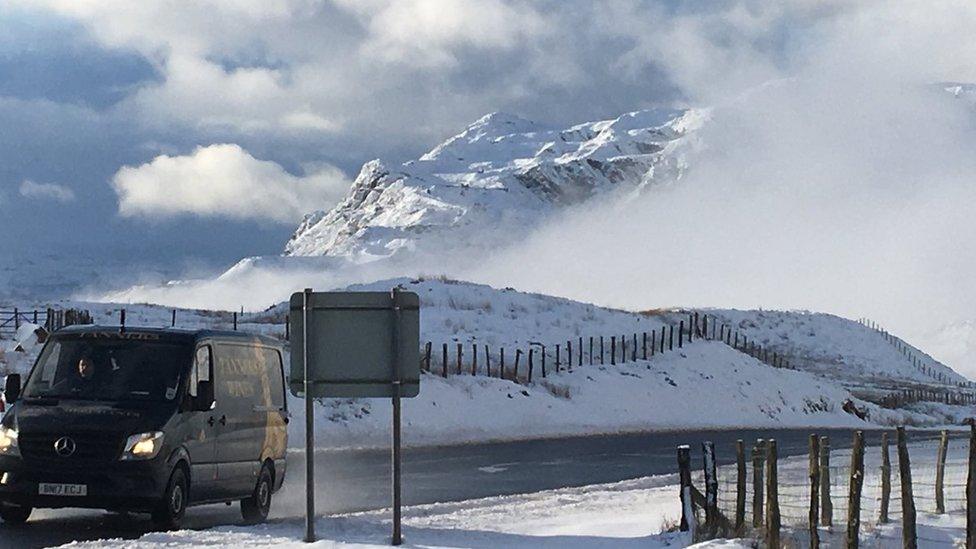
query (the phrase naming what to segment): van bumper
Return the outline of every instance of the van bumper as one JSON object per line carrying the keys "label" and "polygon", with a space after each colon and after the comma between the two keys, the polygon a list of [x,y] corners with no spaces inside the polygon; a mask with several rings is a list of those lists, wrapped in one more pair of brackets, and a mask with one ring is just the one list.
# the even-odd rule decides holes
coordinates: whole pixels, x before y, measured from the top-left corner
{"label": "van bumper", "polygon": [[[17,457],[0,457],[0,502],[42,508],[63,508],[68,507],[136,511],[150,511],[162,500],[171,467],[160,458],[145,461],[117,462],[81,467],[56,466],[51,463],[28,463]],[[57,483],[85,485],[88,493],[84,496],[52,496],[39,494],[39,483]]]}

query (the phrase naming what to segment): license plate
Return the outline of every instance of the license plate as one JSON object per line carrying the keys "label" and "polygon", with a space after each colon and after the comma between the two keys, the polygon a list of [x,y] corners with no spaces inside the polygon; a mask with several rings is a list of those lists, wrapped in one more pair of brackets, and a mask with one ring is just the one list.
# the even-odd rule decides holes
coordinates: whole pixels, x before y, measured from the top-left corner
{"label": "license plate", "polygon": [[73,496],[75,497],[87,495],[87,485],[81,484],[44,483],[39,483],[39,495],[60,496]]}

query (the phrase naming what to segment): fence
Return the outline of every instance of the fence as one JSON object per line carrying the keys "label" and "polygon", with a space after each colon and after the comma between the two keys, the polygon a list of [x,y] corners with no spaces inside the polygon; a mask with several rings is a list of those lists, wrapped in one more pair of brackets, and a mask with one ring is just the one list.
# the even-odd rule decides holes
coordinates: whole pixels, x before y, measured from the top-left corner
{"label": "fence", "polygon": [[0,338],[13,338],[22,325],[27,324],[41,325],[49,332],[68,326],[78,324],[92,324],[92,317],[88,311],[77,309],[57,309],[49,308],[42,310],[22,310],[17,308],[6,310],[0,310]]}
{"label": "fence", "polygon": [[862,318],[857,321],[862,325],[869,328],[879,334],[887,342],[897,349],[901,353],[911,362],[912,366],[925,375],[943,384],[950,384],[959,387],[963,387],[976,388],[976,382],[962,381],[953,381],[945,372],[941,372],[929,364],[915,352],[916,350],[913,346],[909,345],[901,338],[892,334],[877,323],[869,319]]}
{"label": "fence", "polygon": [[789,361],[781,354],[758,345],[726,324],[719,323],[715,317],[697,312],[676,312],[678,320],[670,319],[659,329],[639,333],[585,336],[574,336],[562,342],[546,344],[538,342],[512,347],[498,346],[493,349],[489,344],[450,342],[437,346],[429,340],[422,350],[422,369],[446,377],[450,375],[481,375],[506,379],[516,382],[531,382],[539,377],[546,378],[550,372],[558,372],[584,366],[625,364],[639,360],[650,360],[656,355],[666,353],[699,339],[718,341],[774,367],[791,368]]}
{"label": "fence", "polygon": [[[792,460],[780,465],[775,440],[758,440],[750,448],[740,439],[735,448],[735,465],[721,468],[715,466],[718,457],[712,443],[703,443],[704,468],[697,475],[689,472],[688,446],[678,448],[679,477],[682,482],[679,497],[692,494],[693,506],[683,506],[682,524],[702,538],[724,535],[754,535],[764,537],[769,547],[779,547],[782,528],[793,538],[803,537],[815,548],[825,536],[841,536],[847,547],[857,547],[860,534],[875,525],[897,520],[903,523],[902,546],[915,548],[920,540],[926,546],[941,542],[918,534],[915,522],[917,512],[967,514],[968,548],[976,547],[976,484],[971,484],[976,472],[976,427],[971,427],[968,445],[952,445],[947,432],[943,431],[937,440],[912,446],[916,462],[912,465],[906,431],[900,427],[895,438],[884,432],[875,447],[866,446],[863,432],[854,433],[851,451],[831,452],[829,438],[810,435],[808,460]],[[884,540],[884,546],[897,546],[899,541],[874,530],[875,539]],[[705,513],[699,529],[694,528],[700,518],[698,511]],[[704,487],[704,494],[696,489],[696,483]]]}

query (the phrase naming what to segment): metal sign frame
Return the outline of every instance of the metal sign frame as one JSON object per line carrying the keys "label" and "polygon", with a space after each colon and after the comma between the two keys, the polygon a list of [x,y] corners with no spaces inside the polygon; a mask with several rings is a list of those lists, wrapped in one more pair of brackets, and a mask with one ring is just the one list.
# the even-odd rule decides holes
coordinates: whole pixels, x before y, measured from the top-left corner
{"label": "metal sign frame", "polygon": [[[419,325],[419,297],[414,292],[385,292],[331,292],[311,293],[306,297],[303,292],[293,295],[290,304],[290,321],[293,347],[305,348],[305,326],[309,324],[308,358],[302,353],[292,353],[289,386],[294,395],[308,394],[314,397],[360,398],[367,397],[393,397],[394,381],[400,381],[401,397],[413,397],[419,393],[420,362]],[[309,387],[305,387],[305,366],[310,371]]]}
{"label": "metal sign frame", "polygon": [[[293,294],[290,303],[291,313],[289,319],[291,334],[299,336],[301,353],[293,352],[289,384],[293,394],[301,393],[305,399],[306,428],[306,525],[304,542],[315,542],[314,461],[314,421],[313,398],[334,396],[345,397],[390,397],[392,402],[392,465],[391,469],[393,521],[392,545],[402,544],[401,509],[402,498],[401,481],[401,399],[416,396],[419,392],[420,367],[419,348],[419,297],[413,293],[394,288],[385,296],[380,292],[357,292],[315,293],[309,287],[302,292]],[[332,354],[330,358],[316,357],[311,351],[320,347],[309,344],[316,331],[309,329],[315,311],[324,311],[350,313],[369,311],[390,311],[393,315],[388,321],[390,344],[387,355],[382,349],[369,348],[373,356],[388,357],[390,375],[383,380],[382,365],[370,364],[378,373],[370,378],[344,376],[348,371],[341,352]],[[333,346],[347,352],[362,352],[365,347],[347,344]],[[296,364],[301,366],[301,380],[295,379]],[[360,333],[348,338],[357,344]],[[316,373],[323,373],[326,379],[315,379]],[[330,353],[332,348],[326,347],[326,353]],[[345,360],[355,360],[345,356]]]}

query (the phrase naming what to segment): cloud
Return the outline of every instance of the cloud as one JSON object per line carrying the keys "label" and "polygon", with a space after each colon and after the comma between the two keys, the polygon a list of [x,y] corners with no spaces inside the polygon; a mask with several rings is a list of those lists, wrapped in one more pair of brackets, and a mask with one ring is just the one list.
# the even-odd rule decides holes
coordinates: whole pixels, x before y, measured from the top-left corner
{"label": "cloud", "polygon": [[268,220],[281,223],[297,223],[308,211],[331,208],[344,194],[351,184],[340,171],[329,165],[318,165],[313,173],[302,176],[291,175],[277,163],[256,159],[236,144],[217,144],[198,148],[186,156],[161,155],[144,165],[122,167],[110,181],[118,196],[120,215],[127,217],[165,218],[185,214],[208,217],[222,217],[236,219]]}
{"label": "cloud", "polygon": [[38,200],[51,200],[64,203],[74,201],[75,199],[75,193],[68,187],[61,185],[49,183],[37,183],[28,179],[24,179],[19,188],[20,195],[25,198]]}

